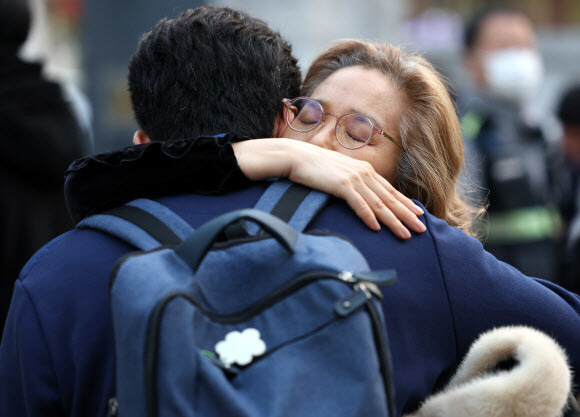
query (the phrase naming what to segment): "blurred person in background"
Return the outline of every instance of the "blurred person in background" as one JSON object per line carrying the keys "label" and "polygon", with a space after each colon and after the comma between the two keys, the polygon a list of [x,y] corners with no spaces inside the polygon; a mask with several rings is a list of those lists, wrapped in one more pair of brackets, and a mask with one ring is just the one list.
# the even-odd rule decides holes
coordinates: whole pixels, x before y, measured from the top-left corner
{"label": "blurred person in background", "polygon": [[542,130],[541,120],[533,120],[526,111],[543,78],[543,63],[537,47],[533,24],[529,17],[522,11],[505,6],[488,6],[475,13],[466,25],[464,36],[464,62],[475,89],[473,96],[465,95],[460,102],[461,120],[465,143],[467,179],[476,183],[478,200],[488,199],[488,222],[482,226],[486,249],[500,259],[514,266],[526,274],[552,280],[557,278],[560,220],[556,209],[554,179],[558,171],[553,163],[549,144]]}
{"label": "blurred person in background", "polygon": [[0,329],[3,328],[15,280],[27,260],[40,248],[52,239],[73,227],[65,206],[62,188],[64,171],[72,161],[82,156],[88,139],[64,98],[60,85],[42,78],[42,64],[24,62],[18,57],[19,51],[27,38],[31,24],[31,12],[28,2],[24,0],[0,0],[0,119],[2,123],[0,161],[0,234],[2,241],[0,252]]}
{"label": "blurred person in background", "polygon": [[564,155],[570,187],[568,197],[562,207],[562,214],[564,222],[567,226],[563,268],[561,272],[562,283],[571,290],[580,293],[580,83],[565,92],[559,104],[557,114],[563,128],[563,143]]}

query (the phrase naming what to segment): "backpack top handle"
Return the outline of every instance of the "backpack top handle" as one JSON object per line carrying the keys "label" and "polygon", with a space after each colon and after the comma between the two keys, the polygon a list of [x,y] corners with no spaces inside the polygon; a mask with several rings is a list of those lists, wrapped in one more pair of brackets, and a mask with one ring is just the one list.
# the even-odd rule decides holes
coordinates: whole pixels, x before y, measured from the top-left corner
{"label": "backpack top handle", "polygon": [[193,272],[196,272],[202,260],[211,247],[215,240],[226,227],[240,220],[249,220],[254,222],[267,232],[281,244],[289,253],[293,253],[298,234],[293,228],[278,218],[270,214],[254,209],[242,209],[222,215],[212,220],[201,227],[188,238],[175,248],[175,252],[179,256],[189,265]]}

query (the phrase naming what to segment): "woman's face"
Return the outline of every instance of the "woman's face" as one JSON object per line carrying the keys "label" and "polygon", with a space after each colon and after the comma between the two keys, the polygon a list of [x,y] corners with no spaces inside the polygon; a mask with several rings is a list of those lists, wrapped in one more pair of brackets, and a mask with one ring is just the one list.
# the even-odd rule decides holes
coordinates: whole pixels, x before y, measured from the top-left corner
{"label": "woman's face", "polygon": [[[354,112],[364,114],[372,120],[374,125],[394,138],[397,143],[401,143],[399,135],[399,124],[403,107],[402,98],[388,77],[377,70],[364,68],[360,66],[352,66],[336,71],[316,88],[311,96],[322,104],[325,112],[333,113],[339,117],[345,114]],[[321,124],[312,131],[304,133],[300,133],[288,128],[284,133],[284,137],[305,141],[330,150],[336,151],[351,157],[369,162],[378,173],[391,182],[395,181],[397,163],[402,149],[380,134],[374,133],[367,145],[359,149],[348,149],[340,145],[335,136],[336,119],[330,116],[326,116]]]}

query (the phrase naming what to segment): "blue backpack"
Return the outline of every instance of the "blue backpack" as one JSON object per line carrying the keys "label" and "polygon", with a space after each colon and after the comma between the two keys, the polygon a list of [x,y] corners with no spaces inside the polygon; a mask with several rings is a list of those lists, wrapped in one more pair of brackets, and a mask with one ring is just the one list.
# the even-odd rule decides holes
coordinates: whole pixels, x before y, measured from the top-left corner
{"label": "blue backpack", "polygon": [[396,416],[394,395],[385,324],[379,300],[381,296],[376,286],[390,284],[395,280],[395,271],[371,272],[362,254],[345,238],[329,234],[301,233],[329,199],[326,195],[286,181],[277,181],[270,186],[253,209],[238,210],[216,218],[195,230],[165,206],[150,200],[141,199],[84,220],[78,227],[102,230],[119,238],[140,249],[119,259],[111,273],[110,298],[114,325],[116,366],[116,397],[110,400],[110,414],[125,417],[151,417],[186,416],[287,417]]}

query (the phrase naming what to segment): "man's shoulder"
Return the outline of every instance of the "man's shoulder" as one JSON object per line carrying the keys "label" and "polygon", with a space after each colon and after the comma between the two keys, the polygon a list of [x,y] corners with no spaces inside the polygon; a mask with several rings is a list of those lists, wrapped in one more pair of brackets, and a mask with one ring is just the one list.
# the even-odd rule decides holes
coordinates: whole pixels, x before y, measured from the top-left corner
{"label": "man's shoulder", "polygon": [[178,194],[170,195],[156,199],[156,201],[166,206],[178,215],[190,225],[195,228],[217,216],[234,210],[254,207],[257,202],[267,188],[269,183],[267,182],[259,182],[252,186],[242,190],[234,191],[224,194],[207,195],[195,194]]}
{"label": "man's shoulder", "polygon": [[88,267],[92,264],[98,263],[101,257],[112,254],[116,255],[130,249],[130,246],[104,233],[95,230],[87,229],[73,229],[57,237],[48,243],[34,254],[21,270],[20,279],[25,280],[30,276],[40,272],[51,273],[63,268],[78,267]]}
{"label": "man's shoulder", "polygon": [[419,202],[415,200],[413,201],[424,210],[425,214],[419,218],[427,226],[427,231],[423,233],[412,233],[412,237],[406,241],[398,238],[384,226],[380,232],[375,232],[367,228],[364,224],[352,211],[345,202],[338,200],[333,200],[312,225],[316,228],[338,229],[344,233],[358,236],[358,240],[380,240],[383,246],[396,247],[398,251],[416,250],[416,245],[431,244],[434,248],[438,243],[451,248],[482,248],[481,243],[458,228],[451,226],[444,220],[440,219],[433,215]]}
{"label": "man's shoulder", "polygon": [[425,214],[419,218],[427,226],[427,231],[423,233],[412,233],[412,237],[407,240],[402,240],[397,237],[384,226],[380,232],[371,231],[342,201],[333,201],[312,224],[312,228],[325,230],[342,234],[351,240],[366,258],[373,269],[394,267],[408,274],[424,274],[429,273],[431,277],[438,276],[445,280],[461,279],[461,274],[481,274],[490,265],[498,262],[495,258],[484,250],[481,243],[458,228],[450,226],[447,222],[434,216],[424,209]]}
{"label": "man's shoulder", "polygon": [[479,240],[474,237],[470,236],[462,230],[457,227],[451,226],[446,221],[435,216],[429,212],[421,205],[425,212],[424,221],[430,235],[433,239],[435,245],[454,250],[472,250],[479,251],[483,250],[483,246]]}
{"label": "man's shoulder", "polygon": [[[83,281],[110,268],[118,258],[135,248],[105,233],[87,228],[76,228],[56,238],[44,246],[29,260],[20,273],[20,280],[30,285],[38,279],[62,280],[72,276],[84,276]],[[176,213],[192,226],[196,227],[218,215],[234,209],[251,207],[259,197],[265,188],[264,183],[244,190],[223,195],[207,196],[191,194],[170,195],[156,200]]]}
{"label": "man's shoulder", "polygon": [[109,274],[116,260],[126,253],[132,250],[132,247],[112,237],[97,231],[85,229],[74,229],[56,238],[44,246],[29,260],[20,273],[19,280],[31,301],[41,313],[45,310],[51,310],[61,307],[65,309],[75,303],[74,299],[81,299],[99,294],[106,298],[106,291]]}
{"label": "man's shoulder", "polygon": [[485,278],[490,270],[495,270],[504,275],[508,273],[504,265],[509,269],[509,267],[496,259],[495,257],[485,250],[481,242],[474,237],[470,236],[462,230],[456,227],[451,226],[444,220],[438,218],[430,213],[426,212],[424,217],[427,228],[427,232],[432,242],[438,260],[442,275],[448,283],[458,280],[464,282],[466,281],[465,277],[470,276],[474,278]]}

